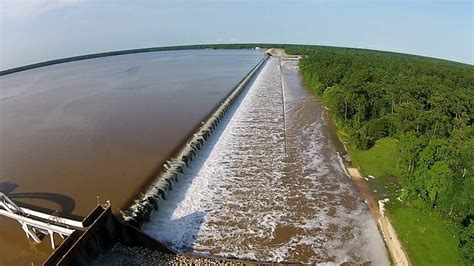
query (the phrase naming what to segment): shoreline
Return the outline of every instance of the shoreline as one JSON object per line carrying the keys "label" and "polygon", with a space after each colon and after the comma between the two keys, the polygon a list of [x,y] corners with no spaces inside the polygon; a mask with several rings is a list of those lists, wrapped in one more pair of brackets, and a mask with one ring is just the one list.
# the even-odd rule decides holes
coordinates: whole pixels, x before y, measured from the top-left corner
{"label": "shoreline", "polygon": [[[384,204],[388,199],[381,200],[377,201],[369,186],[360,173],[359,169],[354,166],[351,162],[349,151],[344,143],[336,133],[340,130],[335,123],[329,110],[325,105],[321,98],[310,88],[308,87],[313,93],[317,99],[321,100],[321,103],[327,112],[327,118],[335,127],[330,129],[335,135],[334,141],[341,143],[344,150],[340,149],[337,153],[341,166],[346,174],[351,180],[361,194],[368,207],[371,214],[377,222],[377,226],[382,236],[388,252],[394,265],[399,265],[408,266],[412,265],[397,235],[395,230],[390,221],[384,214]],[[284,49],[274,49],[269,50],[271,54],[285,59],[290,56],[286,53]],[[301,57],[297,55],[291,55],[293,56],[298,59]]]}
{"label": "shoreline", "polygon": [[382,234],[385,243],[395,265],[411,265],[410,261],[397,234],[390,221],[384,214],[384,203],[388,199],[377,201],[370,190],[366,181],[361,176],[358,168],[351,166],[345,165],[351,179],[364,198],[368,206],[371,213],[377,221],[378,227]]}
{"label": "shoreline", "polygon": [[[377,222],[377,226],[382,236],[387,249],[390,255],[392,263],[395,265],[410,266],[412,264],[397,234],[388,217],[384,215],[385,208],[384,207],[385,202],[388,202],[388,198],[381,200],[376,200],[375,196],[369,187],[368,181],[363,178],[358,168],[352,164],[352,160],[350,156],[349,149],[347,149],[346,144],[339,136],[336,136],[336,141],[339,141],[343,146],[345,154],[338,153],[339,160],[346,173],[361,194],[369,209],[369,211]],[[335,135],[339,130],[328,109],[327,110],[329,115],[329,119],[334,125]]]}

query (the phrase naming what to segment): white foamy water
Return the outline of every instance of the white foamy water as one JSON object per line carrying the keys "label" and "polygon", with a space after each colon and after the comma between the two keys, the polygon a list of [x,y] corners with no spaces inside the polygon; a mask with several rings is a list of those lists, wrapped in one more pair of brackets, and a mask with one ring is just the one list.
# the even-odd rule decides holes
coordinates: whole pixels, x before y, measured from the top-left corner
{"label": "white foamy water", "polygon": [[160,209],[152,214],[151,221],[143,226],[143,231],[179,250],[198,252],[260,260],[311,263],[329,262],[340,263],[348,261],[358,263],[371,261],[377,265],[388,264],[383,243],[373,219],[339,164],[336,153],[324,134],[322,117],[307,112],[310,102],[299,94],[294,77],[296,70],[284,65],[280,70],[280,60],[271,58],[248,90],[234,106],[193,162],[168,194],[167,200],[160,202]]}

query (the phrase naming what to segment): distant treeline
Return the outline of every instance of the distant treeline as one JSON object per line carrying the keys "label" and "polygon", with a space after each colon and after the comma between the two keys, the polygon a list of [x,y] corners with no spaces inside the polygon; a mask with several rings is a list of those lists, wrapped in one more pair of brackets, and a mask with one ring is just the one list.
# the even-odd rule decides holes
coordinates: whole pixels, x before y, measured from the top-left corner
{"label": "distant treeline", "polygon": [[155,52],[161,51],[182,50],[212,49],[252,49],[256,47],[267,48],[273,47],[278,48],[283,48],[283,45],[261,44],[203,44],[201,45],[190,45],[174,46],[156,47],[125,50],[107,52],[83,55],[64,58],[47,61],[23,66],[0,71],[0,76],[22,71],[45,66],[81,60],[97,58],[110,56],[130,54],[138,53]]}
{"label": "distant treeline", "polygon": [[338,48],[326,46],[305,45],[293,44],[279,44],[257,43],[249,43],[247,44],[209,44],[189,45],[173,46],[155,47],[135,49],[115,51],[83,55],[76,56],[52,60],[27,65],[23,66],[0,71],[0,76],[31,69],[51,65],[81,60],[97,58],[110,56],[140,53],[177,50],[218,49],[253,49],[257,47],[264,49],[275,48],[281,48],[286,49],[287,53],[296,54],[305,54],[316,48],[319,49],[336,49],[357,50],[359,49],[347,48]]}
{"label": "distant treeline", "polygon": [[474,66],[424,57],[376,51],[351,49],[294,47],[295,53],[306,54],[300,62],[300,68],[306,83],[322,97],[340,126],[351,135],[353,141],[359,149],[369,149],[379,138],[392,137],[399,140],[400,154],[399,173],[403,188],[402,198],[417,207],[435,210],[446,218],[452,219],[459,223],[461,229],[460,234],[462,252],[469,263],[474,261],[474,111]]}

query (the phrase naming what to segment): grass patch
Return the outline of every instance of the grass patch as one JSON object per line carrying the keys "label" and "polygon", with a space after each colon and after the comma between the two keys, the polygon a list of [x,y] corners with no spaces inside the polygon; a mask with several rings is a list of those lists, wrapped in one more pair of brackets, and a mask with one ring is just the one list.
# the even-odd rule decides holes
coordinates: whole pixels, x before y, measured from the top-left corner
{"label": "grass patch", "polygon": [[[379,199],[388,197],[391,201],[387,205],[387,213],[391,222],[395,229],[413,265],[458,265],[460,256],[458,246],[459,240],[457,235],[458,231],[455,225],[443,220],[439,219],[435,213],[427,213],[409,206],[403,204],[396,199],[400,194],[401,187],[396,178],[399,158],[398,151],[398,140],[389,137],[378,140],[374,146],[368,150],[357,150],[353,145],[349,145],[349,152],[354,164],[360,168],[362,175],[366,176],[371,175],[375,177],[375,180],[369,178],[369,185]],[[340,139],[350,140],[349,135],[343,131],[338,132]]]}
{"label": "grass patch", "polygon": [[455,225],[450,224],[437,218],[434,214],[428,214],[416,209],[404,206],[394,206],[388,210],[388,214],[391,221],[411,260],[414,265],[458,265],[459,261],[457,229]]}
{"label": "grass patch", "polygon": [[369,182],[369,186],[377,198],[390,198],[386,212],[400,239],[413,265],[459,265],[460,261],[458,231],[456,225],[447,221],[441,220],[434,212],[430,213],[426,213],[420,210],[400,202],[397,198],[400,194],[401,186],[398,181],[398,164],[399,160],[398,147],[398,140],[388,137],[379,139],[373,147],[367,150],[358,150],[352,142],[351,136],[346,132],[341,124],[336,122],[337,128],[337,134],[340,139],[347,144],[348,151],[354,165],[360,169],[361,174],[365,176],[372,175],[375,179],[368,178]]}
{"label": "grass patch", "polygon": [[377,141],[373,147],[368,150],[356,150],[355,148],[351,148],[351,157],[354,162],[361,170],[363,175],[370,175],[374,176],[378,178],[383,177],[392,177],[397,176],[397,166],[399,158],[398,151],[398,140],[388,137],[377,140]]}

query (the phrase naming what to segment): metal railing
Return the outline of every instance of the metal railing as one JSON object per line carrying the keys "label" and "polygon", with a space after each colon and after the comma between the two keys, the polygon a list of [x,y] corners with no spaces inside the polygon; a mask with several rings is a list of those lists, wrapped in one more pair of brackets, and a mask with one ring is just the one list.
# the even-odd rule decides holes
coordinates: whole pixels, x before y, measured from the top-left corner
{"label": "metal railing", "polygon": [[50,236],[51,245],[53,249],[56,247],[54,238],[54,234],[58,234],[63,239],[67,236],[71,235],[75,230],[82,229],[84,228],[83,223],[81,222],[53,215],[40,212],[25,208],[19,206],[4,194],[5,193],[0,192],[0,215],[16,220],[19,222],[27,237],[38,243],[42,241],[42,236],[46,235]]}

